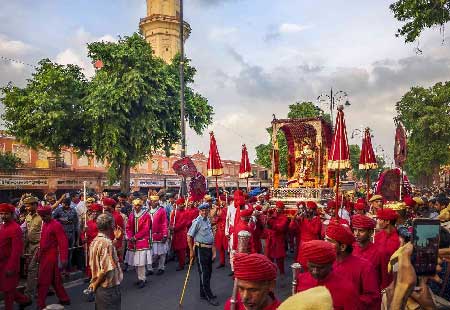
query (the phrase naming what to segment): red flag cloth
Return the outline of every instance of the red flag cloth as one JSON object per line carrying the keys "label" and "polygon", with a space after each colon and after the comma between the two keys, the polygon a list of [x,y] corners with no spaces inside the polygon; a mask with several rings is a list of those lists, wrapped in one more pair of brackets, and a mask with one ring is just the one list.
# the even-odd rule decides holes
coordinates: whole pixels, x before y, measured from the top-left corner
{"label": "red flag cloth", "polygon": [[379,168],[377,163],[375,154],[372,146],[370,130],[371,129],[367,128],[365,130],[364,138],[363,138],[361,151],[359,163],[359,169],[362,170],[367,170]]}
{"label": "red flag cloth", "polygon": [[207,164],[207,175],[210,176],[219,176],[223,174],[223,167],[217,147],[216,141],[213,132],[210,132],[210,145],[209,156]]}
{"label": "red flag cloth", "polygon": [[345,123],[344,116],[343,107],[339,106],[337,115],[334,134],[330,151],[328,155],[328,169],[333,170],[350,168],[351,166],[349,149]]}
{"label": "red flag cloth", "polygon": [[239,178],[245,179],[253,176],[252,172],[252,168],[249,160],[248,153],[247,149],[245,144],[243,145],[242,146],[242,152],[240,165],[239,174]]}

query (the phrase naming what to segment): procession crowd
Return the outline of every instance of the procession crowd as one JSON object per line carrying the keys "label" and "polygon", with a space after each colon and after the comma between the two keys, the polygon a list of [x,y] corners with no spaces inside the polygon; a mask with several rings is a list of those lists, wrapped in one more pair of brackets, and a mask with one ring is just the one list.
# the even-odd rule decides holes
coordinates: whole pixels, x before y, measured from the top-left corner
{"label": "procession crowd", "polygon": [[[63,286],[63,277],[74,270],[83,270],[87,288],[85,292],[98,309],[121,309],[120,285],[124,272],[135,270],[136,289],[146,288],[148,275],[164,275],[167,259],[176,259],[178,272],[195,262],[200,278],[200,298],[216,307],[220,304],[211,289],[213,262],[218,261],[216,268],[230,268],[230,281],[235,281],[233,295],[225,304],[225,309],[243,310],[336,309],[436,309],[440,304],[449,305],[450,291],[449,278],[450,234],[446,226],[450,220],[450,202],[446,191],[419,191],[393,206],[386,204],[382,196],[374,195],[369,198],[352,199],[346,196],[319,205],[313,201],[299,201],[293,214],[286,212],[284,202],[271,203],[267,193],[250,197],[245,191],[237,190],[231,195],[206,196],[201,200],[179,197],[163,192],[137,192],[108,196],[89,193],[84,197],[76,192],[58,198],[50,192],[41,200],[28,194],[8,203],[0,203],[0,292],[3,292],[6,310],[12,310],[15,301],[22,309],[30,305],[35,298],[38,310],[46,308],[46,297],[54,291],[61,305],[70,305],[70,299]],[[441,221],[439,261],[434,277],[417,277],[411,263],[412,247],[411,243],[412,219],[417,218],[437,218]],[[294,254],[293,296],[281,303],[274,294],[276,278],[286,276],[285,260],[289,252]],[[17,289],[21,274],[26,280],[24,291]]]}

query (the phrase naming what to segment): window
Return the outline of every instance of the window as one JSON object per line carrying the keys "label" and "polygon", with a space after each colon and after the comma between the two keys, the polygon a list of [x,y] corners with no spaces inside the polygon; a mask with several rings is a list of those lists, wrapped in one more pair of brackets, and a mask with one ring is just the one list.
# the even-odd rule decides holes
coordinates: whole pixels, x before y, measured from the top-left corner
{"label": "window", "polygon": [[12,149],[12,153],[16,155],[18,157],[25,163],[30,163],[31,161],[31,157],[29,148],[23,145],[17,144],[13,144]]}
{"label": "window", "polygon": [[159,162],[156,160],[152,160],[152,169],[153,171],[157,171],[159,168]]}
{"label": "window", "polygon": [[78,166],[81,167],[89,167],[89,161],[87,156],[84,155],[78,158]]}
{"label": "window", "polygon": [[162,165],[163,167],[163,171],[168,171],[169,169],[169,162],[166,160],[164,160],[162,164],[164,165]]}

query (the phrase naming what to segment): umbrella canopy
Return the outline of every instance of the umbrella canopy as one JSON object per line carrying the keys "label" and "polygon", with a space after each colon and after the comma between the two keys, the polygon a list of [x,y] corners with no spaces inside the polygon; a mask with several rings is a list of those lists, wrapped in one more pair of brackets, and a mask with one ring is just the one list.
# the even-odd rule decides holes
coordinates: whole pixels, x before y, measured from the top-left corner
{"label": "umbrella canopy", "polygon": [[346,127],[344,117],[343,107],[342,105],[338,107],[338,112],[336,118],[335,129],[334,133],[331,147],[330,151],[328,155],[328,169],[333,170],[343,169],[350,168],[351,166],[349,151],[348,140],[346,131]]}
{"label": "umbrella canopy", "polygon": [[223,167],[217,147],[216,141],[213,132],[210,132],[210,145],[209,156],[207,164],[207,175],[210,176],[219,176],[223,174]]}
{"label": "umbrella canopy", "polygon": [[243,145],[242,146],[242,153],[240,165],[239,174],[239,178],[243,178],[242,179],[251,177],[253,176],[252,172],[252,168],[249,160],[248,153],[247,149],[245,144]]}
{"label": "umbrella canopy", "polygon": [[366,170],[377,169],[378,167],[375,154],[372,146],[371,139],[370,129],[366,127],[362,143],[362,147],[360,156],[359,165],[359,169],[362,170]]}

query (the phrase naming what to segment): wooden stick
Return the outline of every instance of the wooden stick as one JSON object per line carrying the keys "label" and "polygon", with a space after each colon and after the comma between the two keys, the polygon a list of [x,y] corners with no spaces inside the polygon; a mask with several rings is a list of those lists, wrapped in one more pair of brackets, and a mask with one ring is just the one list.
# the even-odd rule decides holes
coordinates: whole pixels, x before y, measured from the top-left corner
{"label": "wooden stick", "polygon": [[179,303],[179,309],[181,310],[182,308],[182,303],[183,301],[186,288],[190,273],[191,267],[193,263],[193,260],[190,260],[190,261],[187,274],[185,279],[183,288]]}

